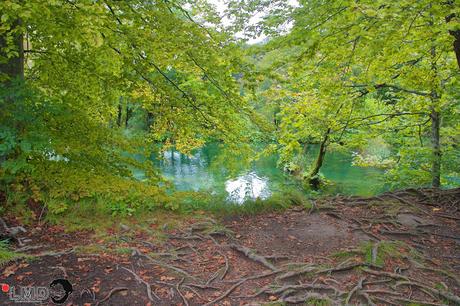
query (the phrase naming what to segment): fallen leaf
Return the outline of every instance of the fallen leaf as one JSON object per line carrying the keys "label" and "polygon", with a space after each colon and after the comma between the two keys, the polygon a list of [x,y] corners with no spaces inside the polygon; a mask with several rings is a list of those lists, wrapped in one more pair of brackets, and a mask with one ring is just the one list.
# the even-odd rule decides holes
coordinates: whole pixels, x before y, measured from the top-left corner
{"label": "fallen leaf", "polygon": [[14,275],[18,268],[16,265],[11,265],[13,266],[9,266],[6,268],[5,269],[2,274],[3,274],[4,277],[8,277],[12,275]]}
{"label": "fallen leaf", "polygon": [[105,272],[106,273],[111,273],[113,270],[113,268],[109,266],[107,266],[107,268],[106,266],[104,270]]}
{"label": "fallen leaf", "polygon": [[270,297],[269,295],[269,300],[271,301],[275,301],[279,299],[275,296],[271,295]]}

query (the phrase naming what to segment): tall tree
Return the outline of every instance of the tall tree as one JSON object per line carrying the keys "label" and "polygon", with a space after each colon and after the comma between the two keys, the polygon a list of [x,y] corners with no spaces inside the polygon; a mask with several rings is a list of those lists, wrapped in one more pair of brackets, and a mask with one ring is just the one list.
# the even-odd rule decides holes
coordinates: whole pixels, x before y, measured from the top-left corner
{"label": "tall tree", "polygon": [[[284,106],[284,130],[280,139],[281,147],[288,157],[302,151],[302,141],[320,142],[322,148],[329,143],[344,142],[354,148],[368,140],[378,137],[382,138],[394,148],[393,168],[388,173],[407,184],[420,183],[440,187],[443,170],[447,174],[456,170],[442,158],[446,154],[451,156],[459,136],[458,125],[458,88],[459,90],[456,34],[459,28],[459,1],[434,2],[430,1],[347,1],[307,0],[285,9],[279,2],[245,1],[249,10],[259,10],[261,15],[275,5],[280,9],[274,14],[266,14],[256,27],[278,35],[265,46],[270,49],[297,46],[300,51],[283,61],[287,67],[293,99]],[[318,158],[312,172],[313,176],[321,164],[322,158]],[[286,21],[293,27],[286,33]],[[239,13],[242,19],[249,13],[244,11]],[[237,0],[230,7],[236,6]]]}
{"label": "tall tree", "polygon": [[[122,123],[119,97],[125,97],[138,109],[155,110],[149,141],[160,141],[186,153],[212,138],[235,143],[244,138],[246,103],[239,95],[239,86],[233,75],[241,71],[235,46],[226,34],[215,31],[211,25],[217,21],[213,9],[204,1],[106,1],[80,0],[76,1],[6,0],[0,2],[0,59],[2,80],[23,74],[23,68],[26,63],[23,81],[6,87],[4,82],[0,89],[0,154],[12,157],[2,163],[0,177],[6,186],[19,185],[29,190],[36,190],[37,198],[42,200],[93,197],[115,193],[125,198],[132,191],[139,196],[153,194],[158,186],[158,178],[148,158],[150,153],[145,147],[148,141],[134,137],[127,138],[121,130],[113,127]],[[142,182],[134,179],[133,169],[143,169],[148,179]],[[134,158],[129,154],[142,152],[145,148],[145,159]],[[27,48],[23,50],[23,37],[27,37]],[[194,3],[193,10],[185,9],[190,3]],[[16,103],[8,103],[8,98],[13,96]],[[125,119],[127,123],[131,114],[128,109]]]}

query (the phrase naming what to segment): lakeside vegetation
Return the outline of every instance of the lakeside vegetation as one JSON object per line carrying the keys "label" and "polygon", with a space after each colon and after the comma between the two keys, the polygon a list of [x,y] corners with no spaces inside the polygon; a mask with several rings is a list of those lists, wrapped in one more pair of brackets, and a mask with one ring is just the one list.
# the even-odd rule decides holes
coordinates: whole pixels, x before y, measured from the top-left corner
{"label": "lakeside vegetation", "polygon": [[[228,0],[225,14],[233,21],[225,26],[215,7],[207,1],[25,1],[7,0],[1,2],[0,53],[0,174],[2,201],[1,212],[20,217],[23,222],[45,218],[55,221],[77,209],[97,210],[108,217],[162,210],[258,211],[268,207],[286,207],[292,202],[304,202],[302,189],[275,194],[272,199],[251,201],[239,208],[211,195],[171,193],[171,182],[166,181],[151,159],[152,152],[174,149],[187,155],[209,143],[218,143],[223,153],[219,164],[229,175],[247,168],[262,155],[279,154],[278,167],[300,182],[303,188],[322,189],[325,182],[321,170],[330,151],[353,153],[353,163],[358,166],[383,169],[382,175],[390,188],[458,186],[460,169],[460,93],[459,6],[457,2],[399,1],[389,4],[382,1],[300,1],[294,4],[282,1]],[[249,44],[239,37],[259,37],[262,33],[268,37],[261,43]],[[255,14],[263,17],[255,22],[252,18]],[[143,172],[142,180],[136,177],[136,172]]]}

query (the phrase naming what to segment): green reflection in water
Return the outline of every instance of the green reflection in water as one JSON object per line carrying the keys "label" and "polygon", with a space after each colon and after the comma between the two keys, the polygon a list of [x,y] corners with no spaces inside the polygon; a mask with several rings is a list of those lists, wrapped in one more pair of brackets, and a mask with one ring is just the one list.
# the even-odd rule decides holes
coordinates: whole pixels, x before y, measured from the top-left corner
{"label": "green reflection in water", "polygon": [[[229,171],[222,163],[222,149],[216,144],[209,144],[195,152],[191,157],[182,154],[174,150],[164,152],[163,158],[152,157],[155,164],[162,172],[165,177],[173,182],[178,191],[206,191],[216,195],[227,195],[228,200],[242,203],[245,197],[266,198],[272,194],[296,186],[300,187],[297,181],[277,167],[277,156],[273,155],[262,158],[253,163],[250,169],[242,170],[238,175],[229,175]],[[383,172],[377,169],[357,167],[351,164],[351,155],[337,152],[328,152],[321,173],[332,183],[321,192],[329,194],[345,194],[367,196],[376,194],[385,190],[382,178]]]}

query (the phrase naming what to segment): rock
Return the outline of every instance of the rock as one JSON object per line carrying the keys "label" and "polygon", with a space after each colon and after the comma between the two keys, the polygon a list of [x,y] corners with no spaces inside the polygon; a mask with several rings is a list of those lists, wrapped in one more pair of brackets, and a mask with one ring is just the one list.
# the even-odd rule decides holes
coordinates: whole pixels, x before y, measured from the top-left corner
{"label": "rock", "polygon": [[418,225],[425,224],[429,223],[429,221],[422,218],[418,216],[412,214],[406,213],[402,213],[404,214],[399,214],[397,217],[398,222],[407,227],[416,228]]}
{"label": "rock", "polygon": [[124,224],[120,224],[120,228],[124,231],[129,231],[130,229],[130,227]]}

